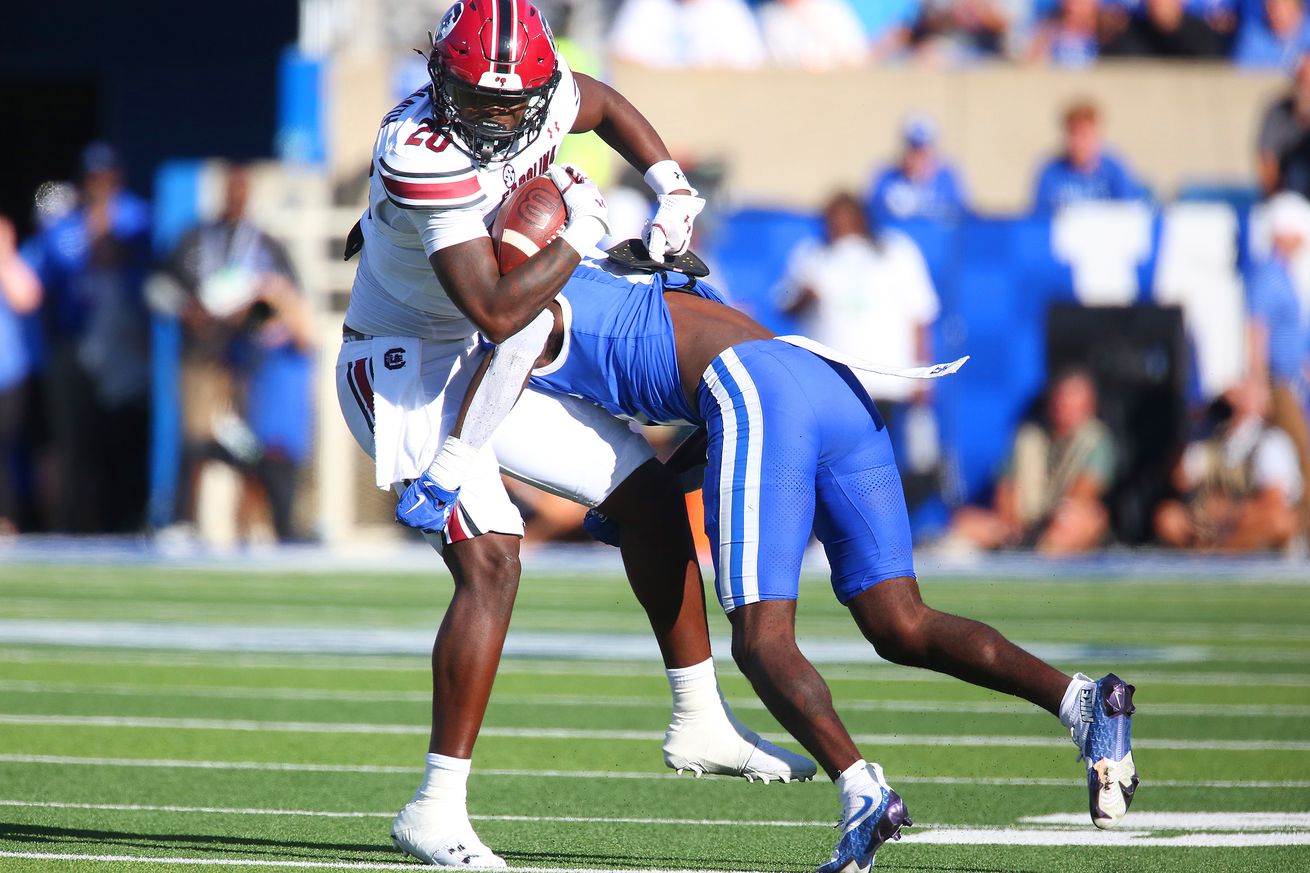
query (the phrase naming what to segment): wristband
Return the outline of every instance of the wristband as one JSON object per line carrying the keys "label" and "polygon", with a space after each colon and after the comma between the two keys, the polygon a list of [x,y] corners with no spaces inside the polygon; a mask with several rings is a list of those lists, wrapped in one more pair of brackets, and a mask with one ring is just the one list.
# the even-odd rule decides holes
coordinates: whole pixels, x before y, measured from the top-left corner
{"label": "wristband", "polygon": [[571,222],[562,230],[558,234],[558,238],[563,241],[576,251],[582,259],[591,256],[595,253],[598,244],[608,231],[605,224],[597,215],[581,215]]}
{"label": "wristband", "polygon": [[690,184],[685,174],[677,162],[671,159],[667,159],[653,164],[645,173],[643,177],[647,185],[658,195],[668,194],[676,190],[687,189],[693,196],[698,193]]}

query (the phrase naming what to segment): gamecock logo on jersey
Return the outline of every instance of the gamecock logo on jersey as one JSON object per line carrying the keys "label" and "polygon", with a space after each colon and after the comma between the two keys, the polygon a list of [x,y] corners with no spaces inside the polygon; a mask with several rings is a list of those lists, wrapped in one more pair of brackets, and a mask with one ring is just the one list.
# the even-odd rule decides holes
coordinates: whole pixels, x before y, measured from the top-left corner
{"label": "gamecock logo on jersey", "polygon": [[384,354],[383,361],[385,367],[390,370],[397,370],[403,368],[406,362],[404,349],[398,347],[387,350]]}
{"label": "gamecock logo on jersey", "polygon": [[515,174],[511,165],[506,165],[503,176],[508,192],[514,191],[521,185],[546,172],[550,165],[554,162],[557,149],[553,147],[532,166],[526,169],[522,175],[515,178]]}

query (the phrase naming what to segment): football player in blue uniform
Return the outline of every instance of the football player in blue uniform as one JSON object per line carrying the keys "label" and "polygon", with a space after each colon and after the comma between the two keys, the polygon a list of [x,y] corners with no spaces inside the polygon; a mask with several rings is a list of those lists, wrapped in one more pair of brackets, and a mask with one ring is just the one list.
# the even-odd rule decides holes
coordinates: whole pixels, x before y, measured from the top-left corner
{"label": "football player in blue uniform", "polygon": [[[1064,674],[1013,644],[988,625],[935,610],[924,603],[917,585],[903,493],[884,422],[841,355],[803,337],[778,337],[725,303],[709,284],[672,272],[635,274],[609,260],[584,259],[551,307],[556,322],[531,378],[533,388],[583,397],[614,413],[642,421],[697,424],[706,430],[707,452],[703,490],[706,530],[715,548],[716,591],[733,629],[733,658],[775,718],[805,747],[838,785],[843,806],[843,835],[822,873],[867,869],[877,848],[911,822],[901,798],[889,787],[878,764],[867,764],[834,709],[828,686],[795,644],[794,623],[802,556],[812,530],[829,556],[833,591],[881,656],[892,662],[934,670],[1030,701],[1060,718],[1087,762],[1091,817],[1098,827],[1112,827],[1125,815],[1138,783],[1129,745],[1133,687],[1111,674],[1098,681]],[[958,363],[917,370],[922,377],[949,373]],[[402,507],[425,492],[419,479],[402,500]]]}

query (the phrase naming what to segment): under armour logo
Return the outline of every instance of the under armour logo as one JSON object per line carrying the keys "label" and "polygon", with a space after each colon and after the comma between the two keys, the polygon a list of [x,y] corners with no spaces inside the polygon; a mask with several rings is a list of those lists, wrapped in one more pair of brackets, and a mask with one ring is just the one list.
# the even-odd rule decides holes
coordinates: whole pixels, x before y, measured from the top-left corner
{"label": "under armour logo", "polygon": [[405,350],[401,348],[388,349],[384,354],[383,361],[385,367],[390,370],[397,370],[405,367]]}

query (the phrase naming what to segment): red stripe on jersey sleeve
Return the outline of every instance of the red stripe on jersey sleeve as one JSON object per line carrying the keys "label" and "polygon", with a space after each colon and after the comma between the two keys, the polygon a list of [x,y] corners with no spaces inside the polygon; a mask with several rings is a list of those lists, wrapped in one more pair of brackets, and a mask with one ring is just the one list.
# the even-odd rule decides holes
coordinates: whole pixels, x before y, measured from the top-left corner
{"label": "red stripe on jersey sleeve", "polygon": [[391,196],[410,201],[443,201],[463,199],[479,193],[480,186],[476,175],[448,182],[410,182],[389,177],[384,174],[381,178],[386,189]]}

